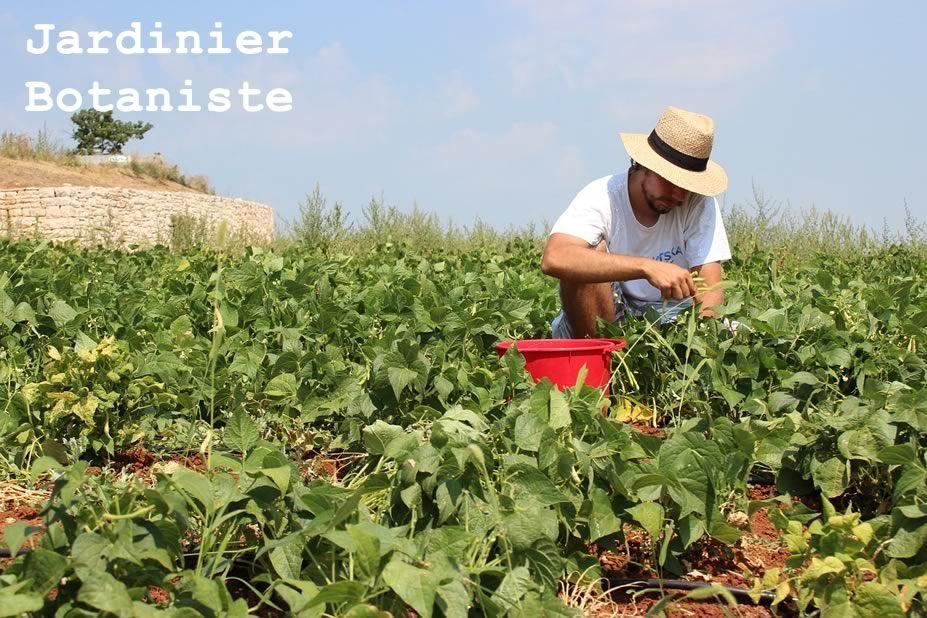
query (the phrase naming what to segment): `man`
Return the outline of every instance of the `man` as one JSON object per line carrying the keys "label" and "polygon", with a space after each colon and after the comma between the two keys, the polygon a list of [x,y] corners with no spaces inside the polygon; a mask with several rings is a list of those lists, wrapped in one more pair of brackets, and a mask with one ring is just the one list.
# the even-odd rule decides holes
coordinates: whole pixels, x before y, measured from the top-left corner
{"label": "man", "polygon": [[[546,244],[541,266],[543,272],[560,280],[562,311],[552,324],[553,338],[596,337],[597,317],[607,321],[622,321],[628,312],[639,316],[651,307],[660,312],[662,321],[672,320],[678,312],[696,301],[701,315],[714,315],[712,308],[723,303],[723,291],[711,288],[722,280],[721,262],[732,257],[716,196],[728,188],[726,172],[709,158],[715,132],[710,117],[668,106],[650,134],[620,134],[632,162],[628,172],[602,177],[582,189],[553,227]],[[699,274],[708,290],[698,294],[692,273]]]}

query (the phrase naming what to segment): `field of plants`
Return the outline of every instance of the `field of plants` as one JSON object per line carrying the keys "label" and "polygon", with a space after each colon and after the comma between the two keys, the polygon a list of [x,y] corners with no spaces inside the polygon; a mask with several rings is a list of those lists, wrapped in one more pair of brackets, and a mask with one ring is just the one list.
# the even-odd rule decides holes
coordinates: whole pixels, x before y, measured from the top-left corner
{"label": "field of plants", "polygon": [[[269,248],[118,251],[0,240],[0,528],[0,615],[202,616],[555,616],[608,614],[894,616],[927,614],[927,341],[927,256],[921,247],[886,243],[858,251],[809,251],[799,257],[735,239],[724,314],[743,323],[737,333],[689,311],[668,327],[646,319],[608,326],[604,336],[625,337],[629,345],[615,355],[611,399],[586,386],[562,392],[531,380],[517,351],[498,358],[494,344],[506,338],[544,338],[559,307],[556,283],[539,272],[541,240],[513,234],[457,246],[379,239],[348,250],[324,251],[312,242]],[[680,594],[668,580],[688,581],[694,589]]]}

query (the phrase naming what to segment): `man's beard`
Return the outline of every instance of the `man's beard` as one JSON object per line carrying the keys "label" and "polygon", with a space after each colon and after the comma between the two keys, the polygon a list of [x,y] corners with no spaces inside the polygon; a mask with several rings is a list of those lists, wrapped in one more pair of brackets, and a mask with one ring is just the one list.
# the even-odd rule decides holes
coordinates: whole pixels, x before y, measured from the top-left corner
{"label": "man's beard", "polygon": [[682,203],[674,204],[670,204],[669,201],[664,198],[657,198],[645,192],[644,195],[647,206],[655,213],[659,215],[666,214]]}

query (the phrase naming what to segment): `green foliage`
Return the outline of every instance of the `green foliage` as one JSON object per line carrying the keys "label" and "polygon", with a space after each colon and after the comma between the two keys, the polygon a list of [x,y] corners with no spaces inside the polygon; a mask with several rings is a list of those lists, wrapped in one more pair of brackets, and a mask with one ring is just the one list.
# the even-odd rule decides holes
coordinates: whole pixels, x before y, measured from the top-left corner
{"label": "green foliage", "polygon": [[258,238],[243,226],[236,228],[229,232],[228,225],[218,225],[204,217],[199,217],[185,214],[179,215],[175,214],[170,216],[170,235],[166,242],[172,251],[179,252],[188,252],[203,249],[221,250],[228,252],[242,252],[253,246],[257,246],[267,244],[267,238]]}
{"label": "green foliage", "polygon": [[[558,583],[576,572],[593,582],[600,573],[586,546],[620,546],[630,526],[646,533],[659,569],[684,574],[687,552],[701,539],[735,545],[751,505],[746,492],[750,473],[769,475],[783,497],[824,493],[824,516],[792,505],[778,519],[793,556],[786,569],[768,573],[756,589],[797,595],[806,611],[922,611],[927,527],[925,351],[925,256],[898,246],[850,259],[823,253],[793,267],[762,251],[737,257],[726,271],[733,281],[723,313],[744,323],[737,332],[689,313],[665,328],[645,319],[604,329],[630,343],[616,358],[612,392],[651,408],[666,437],[646,436],[602,411],[602,393],[585,386],[560,392],[547,381],[534,385],[516,348],[499,360],[493,346],[499,339],[545,337],[559,305],[555,286],[538,271],[540,244],[526,236],[450,248],[414,245],[408,238],[372,235],[362,251],[336,252],[336,243],[292,243],[277,249],[210,247],[120,252],[24,242],[0,244],[0,435],[6,474],[55,480],[38,549],[11,562],[0,579],[0,607],[44,613],[143,613],[153,609],[148,587],[163,589],[165,610],[213,615],[276,610],[297,615],[452,615],[571,614],[556,595]],[[89,465],[114,466],[130,445],[144,445],[157,460],[146,475],[87,474]],[[3,539],[10,546],[21,544],[29,532],[20,526]],[[241,581],[252,588],[246,608]],[[847,513],[831,511],[828,496]]]}
{"label": "green foliage", "polygon": [[788,518],[788,513],[772,512],[772,519],[784,534],[784,540],[791,553],[784,572],[777,568],[771,569],[755,584],[754,593],[767,589],[775,589],[777,604],[792,590],[796,591],[799,607],[803,612],[815,607],[823,616],[905,616],[914,608],[923,611],[927,581],[927,569],[922,565],[912,569],[896,559],[879,566],[874,558],[878,554],[884,532],[881,525],[861,521],[860,514],[849,511],[839,515],[825,497],[821,499],[824,506],[823,517],[814,519],[807,527],[803,521]]}
{"label": "green foliage", "polygon": [[852,259],[861,254],[874,253],[893,244],[904,245],[923,254],[927,251],[927,224],[914,218],[906,204],[906,219],[903,231],[893,231],[887,228],[876,230],[854,223],[847,217],[813,207],[796,212],[767,197],[762,190],[754,185],[754,197],[751,203],[733,205],[724,212],[725,225],[731,244],[740,252],[769,251],[778,263],[791,266],[798,266],[819,252],[824,252],[838,260]]}
{"label": "green foliage", "polygon": [[[121,428],[130,420],[131,411],[142,405],[142,399],[158,393],[160,385],[147,378],[132,379],[135,367],[128,359],[126,348],[111,337],[105,337],[98,343],[85,336],[78,340],[73,349],[59,350],[51,344],[46,349],[47,361],[42,367],[40,380],[24,384],[21,393],[30,414],[38,420],[45,437],[59,441],[67,437],[90,436],[95,450],[105,446],[112,453],[114,444],[110,429],[110,418]],[[76,314],[68,305],[59,302],[50,308],[50,314],[62,322],[73,320]]]}
{"label": "green foliage", "polygon": [[471,227],[458,227],[451,221],[442,221],[436,214],[425,212],[415,204],[409,212],[388,204],[381,198],[373,198],[362,209],[361,216],[353,220],[340,201],[329,206],[318,184],[299,206],[298,215],[292,220],[286,222],[280,245],[300,244],[315,250],[330,251],[347,254],[366,254],[370,247],[395,248],[397,252],[414,252],[424,256],[434,254],[438,259],[448,251],[455,253],[468,250],[508,253],[519,247],[534,253],[542,237],[534,225],[502,232],[478,220]]}
{"label": "green foliage", "polygon": [[866,515],[873,516],[884,501],[899,497],[900,468],[881,457],[882,451],[901,444],[919,444],[913,449],[920,458],[927,424],[927,391],[927,357],[919,340],[927,318],[925,289],[916,283],[923,280],[924,256],[903,247],[891,247],[877,253],[840,261],[830,254],[820,254],[796,269],[780,271],[770,255],[761,252],[735,258],[730,268],[737,285],[727,291],[724,312],[743,324],[735,335],[716,322],[703,322],[693,329],[685,321],[657,331],[645,319],[633,322],[624,328],[608,327],[605,334],[628,337],[629,345],[621,354],[628,370],[618,373],[622,390],[651,405],[660,421],[678,424],[691,417],[712,419],[722,416],[743,424],[757,442],[756,461],[778,475],[778,489],[795,494],[823,491],[828,497],[844,496]]}
{"label": "green foliage", "polygon": [[347,215],[342,204],[338,201],[329,208],[318,184],[312,194],[307,195],[305,200],[298,207],[298,214],[295,220],[290,223],[290,235],[295,241],[312,248],[327,250],[335,246],[340,246],[346,241],[351,226],[347,223]]}
{"label": "green foliage", "polygon": [[74,127],[72,138],[77,142],[76,153],[87,155],[99,153],[106,154],[120,154],[124,145],[131,139],[143,139],[145,133],[154,126],[149,123],[140,121],[132,122],[121,121],[114,118],[112,110],[104,111],[89,108],[76,112],[70,117]]}

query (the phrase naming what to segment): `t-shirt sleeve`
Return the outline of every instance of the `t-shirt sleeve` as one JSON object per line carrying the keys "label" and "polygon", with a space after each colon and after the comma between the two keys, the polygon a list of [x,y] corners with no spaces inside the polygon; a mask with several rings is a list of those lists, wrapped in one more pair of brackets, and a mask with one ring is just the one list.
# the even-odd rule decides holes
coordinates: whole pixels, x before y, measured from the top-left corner
{"label": "t-shirt sleeve", "polygon": [[566,234],[583,239],[590,245],[596,245],[602,240],[608,238],[611,225],[611,205],[606,183],[601,179],[591,183],[581,190],[572,201],[565,212],[560,216],[551,229],[550,234],[559,233]]}
{"label": "t-shirt sleeve", "polygon": [[685,254],[688,264],[693,267],[708,263],[725,261],[731,259],[731,252],[719,205],[715,197],[707,196],[698,203],[693,204],[686,224],[685,235]]}

